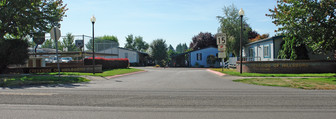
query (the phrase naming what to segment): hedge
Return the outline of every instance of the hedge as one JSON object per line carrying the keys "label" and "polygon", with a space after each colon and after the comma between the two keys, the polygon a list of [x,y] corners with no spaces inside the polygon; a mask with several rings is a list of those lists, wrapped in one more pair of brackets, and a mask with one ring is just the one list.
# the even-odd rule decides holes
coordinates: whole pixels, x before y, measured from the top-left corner
{"label": "hedge", "polygon": [[[99,64],[102,65],[103,70],[110,69],[111,69],[128,68],[129,66],[129,59],[127,58],[109,58],[95,57],[95,64]],[[93,58],[91,56],[90,58],[86,58],[84,61],[84,65],[93,65],[93,60],[92,62]]]}

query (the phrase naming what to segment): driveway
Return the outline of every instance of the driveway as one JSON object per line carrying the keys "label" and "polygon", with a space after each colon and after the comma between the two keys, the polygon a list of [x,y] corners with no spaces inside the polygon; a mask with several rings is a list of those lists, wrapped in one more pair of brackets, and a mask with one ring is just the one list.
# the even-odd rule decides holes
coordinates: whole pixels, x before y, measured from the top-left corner
{"label": "driveway", "polygon": [[188,118],[197,119],[209,118],[214,119],[231,118],[252,119],[283,119],[281,118],[302,119],[331,118],[336,117],[336,91],[313,91],[287,88],[258,86],[234,82],[225,76],[219,76],[203,69],[173,68],[155,68],[147,67],[142,69],[146,70],[147,72],[121,77],[110,79],[100,79],[87,83],[58,86],[47,86],[25,88],[7,89],[0,89],[0,113],[5,118],[76,118],[80,119],[87,118],[104,118],[108,119],[113,118],[120,119],[120,118],[153,119],[157,118],[164,119],[184,119]]}

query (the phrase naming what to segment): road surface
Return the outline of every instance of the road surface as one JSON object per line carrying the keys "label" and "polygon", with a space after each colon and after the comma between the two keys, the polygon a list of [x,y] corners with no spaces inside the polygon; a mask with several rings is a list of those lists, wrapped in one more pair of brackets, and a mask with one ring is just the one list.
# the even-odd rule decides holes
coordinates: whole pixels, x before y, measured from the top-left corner
{"label": "road surface", "polygon": [[221,119],[225,118],[230,119],[314,119],[320,118],[327,119],[334,119],[336,116],[336,91],[302,90],[298,89],[275,87],[266,87],[233,82],[230,77],[224,76],[219,76],[203,69],[169,68],[164,69],[158,68],[144,68],[147,72],[127,76],[104,80],[95,80],[89,83],[85,83],[68,85],[10,88],[0,89],[0,118],[9,119],[17,118],[32,119],[57,119],[61,118],[84,119],[100,118],[107,119],[198,119]]}

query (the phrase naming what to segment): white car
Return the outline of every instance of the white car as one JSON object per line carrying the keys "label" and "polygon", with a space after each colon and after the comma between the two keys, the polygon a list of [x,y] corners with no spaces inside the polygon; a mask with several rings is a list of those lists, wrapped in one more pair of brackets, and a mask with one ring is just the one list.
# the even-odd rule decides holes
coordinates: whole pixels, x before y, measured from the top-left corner
{"label": "white car", "polygon": [[62,57],[61,60],[62,63],[68,63],[72,61],[73,60],[72,57]]}

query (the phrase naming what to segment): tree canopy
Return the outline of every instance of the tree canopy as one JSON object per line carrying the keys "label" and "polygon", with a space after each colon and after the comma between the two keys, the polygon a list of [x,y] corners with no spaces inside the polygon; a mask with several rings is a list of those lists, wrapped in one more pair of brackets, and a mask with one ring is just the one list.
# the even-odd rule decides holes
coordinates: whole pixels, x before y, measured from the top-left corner
{"label": "tree canopy", "polygon": [[190,48],[194,50],[196,50],[206,48],[211,46],[216,47],[217,47],[216,39],[215,36],[210,33],[206,32],[207,33],[200,32],[200,33],[192,38],[192,42],[190,44]]}
{"label": "tree canopy", "polygon": [[181,43],[177,45],[176,48],[176,52],[179,53],[183,53],[187,51],[188,49],[188,47],[186,43],[182,44]]}
{"label": "tree canopy", "polygon": [[154,40],[150,45],[151,51],[151,56],[155,61],[155,62],[161,66],[163,66],[163,63],[164,65],[168,57],[167,50],[168,50],[167,45],[165,40],[161,39],[156,39],[158,40]]}
{"label": "tree canopy", "polygon": [[[119,47],[119,45],[118,38],[116,36],[112,36],[106,35],[102,37],[95,37],[95,51],[99,51],[107,49],[114,47]],[[93,48],[92,43],[93,45],[93,41],[91,38],[90,41],[86,44],[86,48],[91,51],[92,51]]]}
{"label": "tree canopy", "polygon": [[60,22],[65,14],[67,10],[66,6],[62,0],[6,0],[1,0],[0,5],[0,38],[22,38],[28,36],[33,36],[37,34],[49,32],[50,29],[54,26],[60,26]]}
{"label": "tree canopy", "polygon": [[[227,37],[227,42],[226,46],[227,48],[227,52],[231,52],[237,56],[238,54],[239,56],[240,46],[240,41],[241,23],[241,19],[239,15],[238,14],[239,10],[232,4],[231,6],[224,6],[223,10],[224,16],[217,16],[218,19],[220,23],[219,31],[226,35]],[[243,39],[242,37],[243,47],[248,41],[248,33],[252,30],[248,24],[246,22],[246,17],[243,17]]]}
{"label": "tree canopy", "polygon": [[134,50],[141,52],[145,52],[149,47],[149,44],[144,41],[143,38],[144,37],[138,36],[134,37],[132,34],[130,36],[129,34],[126,38],[126,42],[125,47],[126,48]]}
{"label": "tree canopy", "polygon": [[60,46],[63,51],[63,48],[66,48],[68,52],[69,51],[79,51],[79,50],[76,46],[74,42],[74,37],[71,33],[67,33],[65,38],[63,38],[63,41],[60,45]]}
{"label": "tree canopy", "polygon": [[285,42],[283,46],[283,49],[279,52],[280,58],[301,59],[305,59],[306,57],[301,57],[302,51],[307,50],[306,47],[311,50],[318,54],[336,50],[336,21],[335,17],[336,11],[336,4],[335,0],[299,0],[301,1],[293,0],[277,0],[277,6],[273,9],[269,9],[270,13],[265,15],[272,18],[274,24],[278,26],[278,30],[275,30],[281,35],[285,36],[284,38]]}

